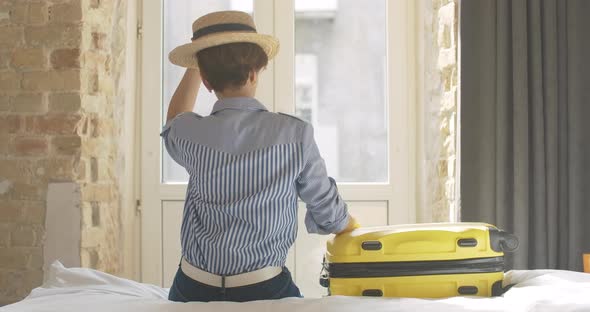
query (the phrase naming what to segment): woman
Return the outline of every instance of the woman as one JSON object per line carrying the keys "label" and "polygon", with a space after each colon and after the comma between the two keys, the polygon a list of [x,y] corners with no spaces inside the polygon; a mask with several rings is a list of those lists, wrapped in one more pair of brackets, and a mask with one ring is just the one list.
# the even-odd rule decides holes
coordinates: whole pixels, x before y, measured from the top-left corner
{"label": "woman", "polygon": [[[334,180],[327,176],[325,165],[314,140],[312,127],[308,123],[288,115],[271,113],[254,98],[260,72],[277,53],[279,44],[275,38],[257,33],[251,16],[243,12],[228,11],[213,13],[199,18],[193,25],[192,43],[180,46],[170,53],[170,62],[188,68],[171,101],[162,135],[167,151],[173,159],[186,169],[190,176],[187,191],[181,233],[182,259],[168,298],[174,301],[247,301],[301,296],[285,266],[288,251],[296,239],[297,227],[297,201],[299,196],[307,205],[305,223],[309,233],[329,234],[350,231],[357,227],[355,220],[348,214],[346,205],[339,195]],[[201,83],[218,97],[210,116],[203,117],[193,113],[197,93]]]}

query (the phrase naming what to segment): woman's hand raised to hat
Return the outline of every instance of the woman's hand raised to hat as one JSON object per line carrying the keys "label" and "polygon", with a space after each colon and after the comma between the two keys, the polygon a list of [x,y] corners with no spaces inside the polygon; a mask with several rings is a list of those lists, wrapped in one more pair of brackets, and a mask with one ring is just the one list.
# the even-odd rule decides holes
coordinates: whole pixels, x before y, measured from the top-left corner
{"label": "woman's hand raised to hat", "polygon": [[202,79],[199,70],[191,68],[187,68],[187,69],[170,102],[167,114],[167,122],[182,113],[194,111],[194,108],[199,89],[202,83]]}

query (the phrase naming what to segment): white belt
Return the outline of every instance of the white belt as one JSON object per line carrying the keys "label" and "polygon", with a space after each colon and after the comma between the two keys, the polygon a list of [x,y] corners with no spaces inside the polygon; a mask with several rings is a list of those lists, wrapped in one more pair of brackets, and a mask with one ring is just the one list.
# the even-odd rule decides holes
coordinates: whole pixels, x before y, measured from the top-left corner
{"label": "white belt", "polygon": [[193,266],[182,257],[181,266],[182,272],[189,277],[194,280],[207,285],[220,288],[227,288],[238,287],[255,284],[269,280],[279,275],[282,271],[282,267],[268,267],[258,270],[241,274],[229,276],[220,276],[202,270]]}

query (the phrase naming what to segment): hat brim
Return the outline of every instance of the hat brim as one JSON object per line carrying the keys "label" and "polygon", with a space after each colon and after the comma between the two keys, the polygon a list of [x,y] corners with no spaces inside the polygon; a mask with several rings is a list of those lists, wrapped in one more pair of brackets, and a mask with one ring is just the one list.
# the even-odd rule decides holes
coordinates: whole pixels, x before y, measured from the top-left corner
{"label": "hat brim", "polygon": [[182,67],[198,69],[198,63],[196,57],[196,53],[204,49],[225,44],[244,42],[253,43],[259,45],[265,52],[270,60],[274,58],[278,52],[279,48],[279,41],[274,37],[262,34],[246,32],[223,32],[225,33],[212,34],[202,38],[200,38],[190,43],[179,46],[172,50],[169,54],[169,59],[171,63]]}

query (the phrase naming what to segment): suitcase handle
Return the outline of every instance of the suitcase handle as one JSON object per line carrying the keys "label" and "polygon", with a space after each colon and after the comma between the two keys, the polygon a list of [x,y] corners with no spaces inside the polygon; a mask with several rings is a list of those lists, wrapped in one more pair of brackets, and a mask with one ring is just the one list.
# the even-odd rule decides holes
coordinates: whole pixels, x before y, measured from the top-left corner
{"label": "suitcase handle", "polygon": [[382,248],[382,243],[379,241],[364,241],[363,243],[362,241],[361,248],[364,250],[370,251],[374,251],[381,250]]}
{"label": "suitcase handle", "polygon": [[362,296],[369,297],[382,297],[383,295],[383,291],[380,289],[367,289],[362,292]]}

